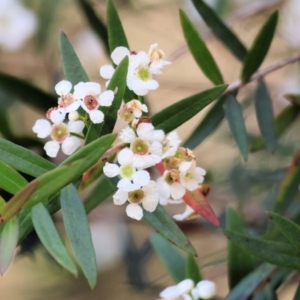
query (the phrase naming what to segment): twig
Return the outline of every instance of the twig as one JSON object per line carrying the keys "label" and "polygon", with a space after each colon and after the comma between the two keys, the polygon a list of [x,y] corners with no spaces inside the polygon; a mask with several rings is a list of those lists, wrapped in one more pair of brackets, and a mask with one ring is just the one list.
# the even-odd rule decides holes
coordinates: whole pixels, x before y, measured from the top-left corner
{"label": "twig", "polygon": [[259,70],[251,76],[251,77],[247,82],[243,82],[240,80],[238,80],[230,84],[224,94],[228,94],[248,84],[249,83],[260,79],[263,78],[269,74],[282,68],[289,64],[296,63],[294,62],[300,61],[300,53],[297,53],[290,57],[279,61],[263,69]]}
{"label": "twig", "polygon": [[[268,0],[270,1],[265,0],[260,3],[253,4],[239,10],[231,17],[226,21],[225,20],[225,24],[232,26],[240,21],[251,17],[261,12],[270,8],[283,2],[283,0]],[[184,44],[178,48],[166,58],[168,61],[173,62],[179,58],[183,55],[188,52],[188,48],[186,44]],[[203,41],[208,41],[214,37],[213,33],[210,31],[202,36]]]}
{"label": "twig", "polygon": [[122,143],[120,143],[116,145],[104,153],[105,154],[101,157],[100,161],[104,161],[110,157],[115,154],[119,151],[126,147],[126,144]]}

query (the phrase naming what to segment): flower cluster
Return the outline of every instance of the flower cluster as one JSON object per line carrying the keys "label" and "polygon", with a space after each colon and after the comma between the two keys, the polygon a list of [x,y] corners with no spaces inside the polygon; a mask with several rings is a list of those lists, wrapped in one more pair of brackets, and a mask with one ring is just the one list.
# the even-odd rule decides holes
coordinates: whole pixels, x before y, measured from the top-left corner
{"label": "flower cluster", "polygon": [[[162,68],[170,63],[164,59],[164,53],[158,48],[158,44],[151,45],[148,54],[144,51],[134,52],[136,51],[131,51],[125,47],[118,47],[111,53],[111,57],[114,64],[117,65],[127,56],[129,57],[129,66],[127,76],[127,87],[131,90],[137,95],[143,96],[147,94],[149,90],[153,90],[157,89],[159,85],[157,81],[152,78],[154,74],[155,75],[161,74]],[[108,84],[113,75],[115,70],[112,65],[105,65],[100,68],[100,74],[103,78],[108,80],[107,83]]]}
{"label": "flower cluster", "polygon": [[[170,203],[183,203],[182,197],[186,194],[186,190],[192,191],[198,188],[204,179],[205,170],[196,166],[196,160],[193,152],[179,146],[181,142],[176,130],[166,135],[163,130],[155,129],[151,122],[151,118],[141,115],[148,111],[147,106],[136,100],[132,100],[121,107],[118,113],[118,117],[129,125],[120,132],[119,137],[122,142],[128,145],[119,152],[117,158],[118,164],[106,162],[103,170],[105,175],[110,178],[118,176],[120,179],[117,185],[118,189],[113,198],[115,205],[121,205],[129,201],[126,211],[129,217],[139,220],[143,217],[143,210],[140,203],[146,211],[153,212],[159,203],[163,205]],[[160,164],[162,165],[165,171],[156,181],[151,180],[149,172],[145,169]]]}
{"label": "flower cluster", "polygon": [[[51,137],[52,141],[47,142],[44,148],[48,156],[52,157],[56,157],[61,144],[62,151],[66,154],[70,155],[81,146],[81,142],[83,138],[82,133],[85,126],[85,121],[89,120],[95,124],[103,122],[104,118],[103,111],[99,110],[100,106],[110,106],[114,98],[114,92],[109,90],[105,91],[101,93],[101,88],[100,84],[93,82],[81,82],[74,86],[74,92],[71,94],[72,85],[69,81],[63,80],[58,83],[55,87],[55,90],[58,96],[58,106],[48,110],[46,117],[54,124],[51,124],[48,120],[38,119],[33,127],[33,131],[41,138]],[[86,114],[86,116],[82,116],[77,112],[81,108]],[[64,123],[67,113],[69,121],[67,125]]]}
{"label": "flower cluster", "polygon": [[161,300],[180,300],[178,299],[186,300],[213,299],[216,293],[216,287],[214,282],[206,280],[199,281],[195,287],[193,280],[189,279],[185,279],[176,285],[168,287],[160,293]]}

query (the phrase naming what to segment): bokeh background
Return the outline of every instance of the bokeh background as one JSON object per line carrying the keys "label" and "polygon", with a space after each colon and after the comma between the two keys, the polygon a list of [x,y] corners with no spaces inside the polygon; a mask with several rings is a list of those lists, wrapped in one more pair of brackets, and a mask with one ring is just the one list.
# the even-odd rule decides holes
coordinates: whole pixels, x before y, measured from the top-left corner
{"label": "bokeh background", "polygon": [[[142,222],[131,220],[126,216],[124,207],[115,207],[109,199],[90,214],[89,219],[98,262],[99,283],[92,292],[83,276],[74,278],[64,270],[49,256],[33,234],[19,251],[10,269],[0,280],[0,299],[20,300],[47,299],[129,299],[157,299],[160,291],[173,283],[148,241],[152,230]],[[59,30],[63,30],[69,38],[91,80],[100,83],[104,88],[104,83],[99,74],[100,65],[111,62],[102,43],[89,26],[80,6],[80,1],[70,0],[43,1],[39,0],[0,0],[0,71],[25,80],[50,93],[54,93],[54,85],[64,78],[58,44]],[[160,88],[146,95],[153,113],[187,96],[212,87],[195,63],[185,44],[180,25],[178,12],[180,7],[186,12],[204,38],[227,83],[237,80],[242,66],[223,45],[211,35],[189,0],[119,0],[115,2],[132,51],[148,50],[150,44],[159,43],[171,65],[164,69],[164,74],[159,77]],[[273,156],[264,150],[250,155],[247,162],[243,161],[231,136],[227,123],[223,121],[217,131],[195,149],[198,165],[208,170],[207,182],[212,186],[208,199],[224,227],[224,210],[228,205],[237,208],[244,218],[251,234],[256,235],[263,233],[267,225],[267,218],[263,211],[271,208],[276,190],[299,145],[299,119],[293,125],[280,139],[278,150]],[[206,0],[230,25],[245,45],[249,47],[260,28],[274,10],[280,9],[280,18],[277,33],[262,68],[300,51],[300,4],[298,0],[266,0],[262,1],[232,0]],[[197,261],[201,267],[204,277],[216,283],[218,296],[222,299],[228,292],[226,273],[226,239],[217,229],[200,218],[193,221],[179,223],[199,254]],[[8,119],[14,135],[35,137],[31,129],[36,119],[44,117],[40,112],[0,90],[0,109]],[[282,95],[300,92],[299,77],[299,63],[285,67],[267,76],[266,80],[273,103],[275,117],[285,107],[291,104]],[[254,82],[239,90],[238,99],[242,105],[249,137],[259,134],[253,104]],[[206,113],[206,109],[178,129],[183,141]],[[291,280],[278,291],[279,299],[291,299],[297,285]],[[91,0],[90,3],[99,17],[105,22],[106,14],[106,2],[101,0]],[[172,214],[184,211],[184,206],[176,205],[167,209]],[[64,237],[61,214],[57,213],[54,218]],[[55,162],[59,163],[64,157],[58,157]],[[116,131],[123,127],[118,124]],[[82,195],[84,200],[88,191]],[[41,151],[35,147],[33,151]]]}

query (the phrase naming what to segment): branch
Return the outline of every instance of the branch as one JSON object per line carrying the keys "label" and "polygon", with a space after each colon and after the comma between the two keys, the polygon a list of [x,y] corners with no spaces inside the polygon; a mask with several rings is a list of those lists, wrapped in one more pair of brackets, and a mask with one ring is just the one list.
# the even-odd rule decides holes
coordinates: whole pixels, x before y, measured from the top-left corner
{"label": "branch", "polygon": [[263,78],[269,74],[282,68],[289,64],[296,63],[294,62],[300,61],[300,53],[297,53],[290,57],[279,61],[263,69],[259,70],[251,76],[251,77],[247,82],[243,82],[240,80],[238,80],[230,84],[224,94],[228,94],[248,84],[249,83],[260,79]]}
{"label": "branch", "polygon": [[[225,22],[225,24],[231,26],[245,19],[247,19],[258,14],[259,13],[283,2],[283,0],[268,0],[270,1],[265,0],[260,3],[249,5],[243,8],[238,10],[232,17],[228,18]],[[169,61],[173,62],[188,52],[188,48],[186,44],[184,44],[178,48],[165,59]],[[203,41],[207,41],[215,37],[211,31],[202,36]]]}

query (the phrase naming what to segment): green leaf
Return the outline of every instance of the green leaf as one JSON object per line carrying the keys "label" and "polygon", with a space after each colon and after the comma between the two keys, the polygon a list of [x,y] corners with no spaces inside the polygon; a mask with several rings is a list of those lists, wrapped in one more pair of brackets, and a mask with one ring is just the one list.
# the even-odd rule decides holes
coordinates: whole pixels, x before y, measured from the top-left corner
{"label": "green leaf", "polygon": [[243,61],[247,54],[247,50],[245,47],[236,36],[223,22],[211,7],[202,0],[193,0],[195,7],[205,22],[211,29],[216,37],[218,37],[221,41],[239,60]]}
{"label": "green leaf", "polygon": [[275,31],[277,23],[278,17],[278,11],[275,11],[269,18],[263,26],[256,37],[246,58],[245,59],[243,67],[241,74],[241,78],[243,82],[248,81],[252,75],[256,72],[262,63],[266,56],[270,47]]}
{"label": "green leaf", "polygon": [[171,244],[158,234],[155,234],[151,235],[150,240],[151,244],[164,265],[172,278],[176,283],[178,283],[186,278],[185,275],[185,260],[182,256]]}
{"label": "green leaf", "polygon": [[292,202],[297,194],[300,182],[300,149],[296,154],[291,165],[287,171],[285,177],[280,186],[279,192],[277,197],[275,206],[274,211],[283,213]]}
{"label": "green leaf", "polygon": [[[293,105],[286,108],[275,118],[274,123],[273,122],[276,137],[279,138],[294,122],[297,118],[299,114],[300,110],[300,107],[298,107]],[[265,147],[264,141],[262,137],[258,137],[253,140],[253,141],[250,148],[250,151],[253,152],[259,151]]]}
{"label": "green leaf", "polygon": [[[228,278],[230,290],[231,290],[248,274],[253,270],[253,264],[251,255],[237,247],[236,245],[229,240],[228,243]],[[244,234],[246,232],[244,223],[243,221],[234,209],[229,207],[226,211],[226,229]]]}
{"label": "green leaf", "polygon": [[23,80],[0,72],[0,89],[8,94],[7,101],[11,101],[15,98],[22,101],[27,104],[35,108],[37,108],[44,112],[45,112],[50,108],[57,105],[57,97],[53,94],[49,94],[27,82]]}
{"label": "green leaf", "polygon": [[156,129],[162,129],[166,133],[167,133],[175,129],[190,119],[200,111],[223,93],[227,87],[227,85],[221,85],[191,96],[181,100],[171,105],[157,113],[152,117],[152,122]]}
{"label": "green leaf", "polygon": [[185,278],[187,278],[192,279],[195,285],[202,280],[202,277],[198,266],[196,260],[194,256],[190,255],[188,255],[186,261],[185,274]]}
{"label": "green leaf", "polygon": [[71,82],[73,86],[77,84],[82,81],[83,82],[89,82],[89,79],[79,60],[79,59],[73,48],[66,35],[62,30],[60,33],[60,38],[59,42],[60,50],[63,66],[64,74],[67,80]]}
{"label": "green leaf", "polygon": [[42,175],[29,183],[10,199],[3,209],[2,214],[2,219],[6,221],[15,215],[23,208],[29,208],[51,196],[55,195],[62,188],[76,179],[82,174],[82,165],[85,161],[80,160],[66,166],[62,166],[57,168]]}
{"label": "green leaf", "polygon": [[276,149],[276,141],[275,132],[273,124],[273,118],[274,120],[273,113],[272,102],[270,97],[266,86],[263,80],[259,80],[258,84],[254,99],[255,99],[255,105],[256,115],[261,134],[268,149],[271,153],[274,153]]}
{"label": "green leaf", "polygon": [[67,234],[70,240],[76,257],[81,268],[91,287],[94,288],[97,282],[97,271],[95,254],[91,236],[91,234],[87,218],[83,204],[77,191],[73,185],[69,185],[62,190],[60,200],[63,214],[63,218]]}
{"label": "green leaf", "polygon": [[107,90],[117,91],[114,98],[112,105],[109,107],[100,106],[100,110],[105,114],[105,121],[99,124],[91,124],[86,138],[85,145],[92,141],[99,137],[100,135],[104,135],[113,131],[115,124],[117,120],[117,113],[121,105],[124,94],[126,87],[126,83],[127,73],[129,61],[128,57],[125,57],[122,61],[117,67],[113,75],[107,88]]}
{"label": "green leaf", "polygon": [[110,52],[113,52],[114,49],[119,46],[123,46],[129,49],[129,47],[125,33],[121,22],[117,11],[114,5],[112,0],[108,0],[107,5],[107,22],[108,40],[109,44]]}
{"label": "green leaf", "polygon": [[276,269],[276,267],[272,265],[266,264],[265,263],[261,265],[254,271],[249,274],[244,278],[241,281],[230,293],[225,299],[228,300],[248,300],[249,298],[258,286],[266,280]]}
{"label": "green leaf", "polygon": [[52,170],[56,166],[50,162],[38,155],[31,151],[27,149],[17,145],[4,139],[0,138],[0,154],[1,160],[15,169],[27,174],[37,177],[46,172]]}
{"label": "green leaf", "polygon": [[151,213],[145,210],[143,212],[143,219],[146,223],[157,231],[161,235],[170,242],[179,248],[192,255],[196,256],[197,254],[194,248],[190,242],[179,228],[171,217],[167,213],[163,207],[159,203],[156,209],[153,213]]}
{"label": "green leaf", "polygon": [[180,9],[180,17],[181,25],[185,38],[185,39],[190,51],[194,58],[196,62],[208,79],[216,85],[222,84],[224,83],[223,78],[219,69],[215,61],[210,52],[201,38],[198,33],[196,29],[185,13]]}
{"label": "green leaf", "polygon": [[91,167],[102,157],[105,152],[109,149],[116,138],[117,134],[110,134],[97,139],[80,149],[74,153],[65,160],[63,162],[60,166],[64,166],[77,161],[81,159],[85,160],[83,165],[82,166],[82,173],[89,169]]}
{"label": "green leaf", "polygon": [[290,242],[292,244],[297,248],[300,253],[300,244],[299,240],[300,232],[300,227],[295,223],[275,213],[271,212],[267,212],[267,213],[269,217],[276,226],[284,235]]}
{"label": "green leaf", "polygon": [[300,253],[290,244],[282,243],[280,242],[268,241],[243,235],[232,231],[223,230],[223,233],[234,243],[242,249],[248,252],[257,257],[263,261],[282,267],[295,270],[300,270]]}
{"label": "green leaf", "polygon": [[283,95],[286,99],[290,101],[293,105],[300,106],[300,95],[298,94],[287,94]]}
{"label": "green leaf", "polygon": [[49,213],[43,204],[39,203],[33,207],[31,212],[32,220],[34,227],[40,240],[44,246],[55,259],[61,265],[72,273],[76,275],[77,273],[77,269],[74,263],[70,257],[57,231],[55,226]]}
{"label": "green leaf", "polygon": [[115,192],[117,191],[117,189],[115,185],[110,181],[110,179],[105,176],[102,176],[97,184],[84,203],[86,213],[90,212],[104,201]]}
{"label": "green leaf", "polygon": [[2,276],[5,273],[13,259],[16,247],[18,242],[19,228],[18,221],[17,217],[14,217],[4,224],[2,229],[0,233],[0,272]]}
{"label": "green leaf", "polygon": [[223,106],[226,118],[227,118],[232,135],[245,161],[248,157],[248,140],[246,128],[242,112],[241,107],[234,96],[229,94]]}
{"label": "green leaf", "polygon": [[9,166],[1,161],[0,162],[0,188],[1,188],[12,194],[16,193],[27,184],[27,182],[25,178],[19,174],[19,173]]}
{"label": "green leaf", "polygon": [[15,216],[22,208],[29,199],[30,197],[34,192],[37,189],[38,183],[37,179],[28,184],[12,197],[9,202],[6,203],[3,208],[0,217],[0,224],[5,221],[6,222]]}
{"label": "green leaf", "polygon": [[226,98],[226,96],[223,96],[211,107],[203,119],[194,130],[192,133],[185,142],[183,146],[190,149],[194,149],[195,148],[206,139],[209,135],[213,133],[224,119],[224,114],[223,105]]}
{"label": "green leaf", "polygon": [[94,31],[101,41],[105,48],[107,53],[110,54],[109,50],[107,29],[102,20],[98,17],[93,8],[88,1],[84,0],[78,0],[78,2],[80,6],[82,11],[85,15],[86,19],[90,26]]}

